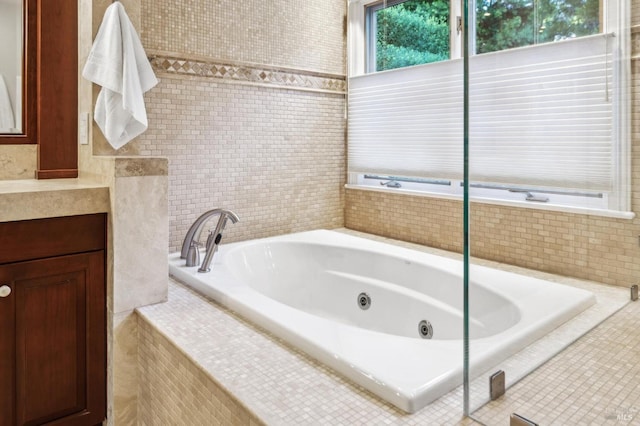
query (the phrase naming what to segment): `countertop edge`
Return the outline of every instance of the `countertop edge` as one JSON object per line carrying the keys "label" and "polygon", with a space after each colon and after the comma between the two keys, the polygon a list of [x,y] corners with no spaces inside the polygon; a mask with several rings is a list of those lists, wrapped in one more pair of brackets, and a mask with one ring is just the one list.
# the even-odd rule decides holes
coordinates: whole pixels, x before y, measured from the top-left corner
{"label": "countertop edge", "polygon": [[33,180],[15,181],[0,181],[0,222],[5,222],[96,213],[110,212],[109,186],[92,181],[81,181],[77,179],[65,180],[37,181]]}

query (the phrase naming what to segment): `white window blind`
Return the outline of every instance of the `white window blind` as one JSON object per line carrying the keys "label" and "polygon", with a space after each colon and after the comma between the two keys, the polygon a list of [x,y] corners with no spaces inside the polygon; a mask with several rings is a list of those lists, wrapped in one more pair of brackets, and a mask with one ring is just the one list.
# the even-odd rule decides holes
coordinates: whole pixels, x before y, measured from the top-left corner
{"label": "white window blind", "polygon": [[[586,37],[470,57],[470,172],[472,181],[611,191],[614,177],[616,135],[613,116],[615,109],[614,37],[608,34]],[[348,172],[434,178],[461,179],[463,168],[463,105],[462,60],[453,60],[349,78]]]}

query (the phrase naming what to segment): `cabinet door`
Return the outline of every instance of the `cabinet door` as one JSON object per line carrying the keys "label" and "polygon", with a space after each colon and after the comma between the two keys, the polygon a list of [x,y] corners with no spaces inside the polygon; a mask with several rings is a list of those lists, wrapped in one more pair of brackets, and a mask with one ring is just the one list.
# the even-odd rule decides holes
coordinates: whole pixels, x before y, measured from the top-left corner
{"label": "cabinet door", "polygon": [[[15,395],[14,382],[15,360],[15,298],[14,285],[6,280],[0,279],[0,287],[4,287],[5,292],[8,288],[12,293],[3,295],[0,299],[0,426],[15,425]],[[2,270],[0,266],[0,277],[2,277]]]}
{"label": "cabinet door", "polygon": [[[0,283],[11,283],[14,309],[14,351],[15,367],[13,372],[14,414],[15,421],[7,424],[28,425],[48,423],[64,425],[93,425],[102,421],[105,414],[105,386],[106,370],[105,347],[105,305],[104,251],[64,256],[0,266]],[[10,386],[1,383],[3,390]],[[6,348],[1,348],[0,353],[6,352]]]}

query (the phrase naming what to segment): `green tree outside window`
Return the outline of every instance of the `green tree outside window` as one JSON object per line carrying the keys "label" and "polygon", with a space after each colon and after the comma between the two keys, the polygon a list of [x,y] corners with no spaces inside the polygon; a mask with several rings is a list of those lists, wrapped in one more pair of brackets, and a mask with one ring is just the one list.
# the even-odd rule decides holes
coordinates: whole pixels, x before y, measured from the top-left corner
{"label": "green tree outside window", "polygon": [[[601,31],[600,24],[600,0],[476,0],[475,53],[486,53],[524,46],[595,34]],[[380,71],[446,60],[450,58],[450,13],[449,0],[410,0],[382,9],[376,9],[373,17],[376,21],[376,71]]]}

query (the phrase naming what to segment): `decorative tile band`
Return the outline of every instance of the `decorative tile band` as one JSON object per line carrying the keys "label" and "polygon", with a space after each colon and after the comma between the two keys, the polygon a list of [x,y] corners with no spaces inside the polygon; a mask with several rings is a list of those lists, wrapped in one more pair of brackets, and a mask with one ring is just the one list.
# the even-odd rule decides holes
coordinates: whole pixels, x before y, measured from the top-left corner
{"label": "decorative tile band", "polygon": [[335,93],[342,94],[346,93],[346,81],[345,76],[329,75],[302,70],[290,70],[250,64],[233,64],[201,59],[179,58],[168,55],[154,54],[149,54],[150,63],[156,72],[230,80],[238,82],[251,83],[289,89]]}

